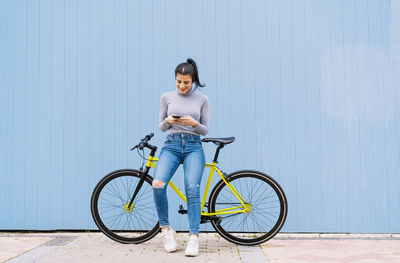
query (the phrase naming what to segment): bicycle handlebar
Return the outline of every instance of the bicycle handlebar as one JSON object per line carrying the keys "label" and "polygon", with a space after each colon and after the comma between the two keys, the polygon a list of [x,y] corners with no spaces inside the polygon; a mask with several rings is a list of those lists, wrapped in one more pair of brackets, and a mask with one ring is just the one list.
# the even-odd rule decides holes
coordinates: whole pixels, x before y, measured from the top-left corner
{"label": "bicycle handlebar", "polygon": [[147,135],[142,139],[141,138],[141,142],[137,145],[131,149],[131,151],[137,148],[140,148],[138,149],[142,150],[149,145],[148,144],[147,142],[154,136],[154,133],[151,133]]}

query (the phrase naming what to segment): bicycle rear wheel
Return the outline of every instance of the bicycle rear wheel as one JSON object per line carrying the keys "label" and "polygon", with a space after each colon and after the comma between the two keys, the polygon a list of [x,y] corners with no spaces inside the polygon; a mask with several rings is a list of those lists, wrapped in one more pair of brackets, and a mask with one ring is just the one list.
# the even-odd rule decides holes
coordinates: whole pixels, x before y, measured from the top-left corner
{"label": "bicycle rear wheel", "polygon": [[[250,208],[248,213],[234,213],[218,215],[219,219],[211,222],[216,231],[224,238],[231,242],[242,245],[255,245],[265,242],[275,236],[282,227],[285,221],[287,213],[287,202],[285,194],[277,182],[267,175],[257,171],[244,170],[232,173],[226,178],[229,182],[243,198]],[[216,185],[210,194],[209,203],[209,212],[213,213],[216,211],[233,207],[243,206],[238,199],[224,182],[222,179]],[[244,210],[241,207],[235,211]]]}
{"label": "bicycle rear wheel", "polygon": [[155,236],[159,231],[159,227],[158,218],[153,196],[152,179],[149,175],[146,175],[145,180],[132,205],[129,204],[138,183],[142,175],[139,171],[133,170],[119,170],[111,173],[106,176],[98,183],[93,192],[91,200],[91,210],[93,218],[96,224],[103,233],[110,238],[118,242],[136,244],[144,242]]}

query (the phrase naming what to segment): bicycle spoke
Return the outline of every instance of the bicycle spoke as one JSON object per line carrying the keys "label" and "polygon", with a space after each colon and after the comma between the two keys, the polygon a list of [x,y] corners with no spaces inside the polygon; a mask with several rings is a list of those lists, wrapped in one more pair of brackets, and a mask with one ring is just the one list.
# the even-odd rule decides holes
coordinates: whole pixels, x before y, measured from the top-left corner
{"label": "bicycle spoke", "polygon": [[259,230],[259,232],[263,232],[263,231],[259,223],[258,224],[258,220],[255,220],[256,216],[255,215],[253,219],[253,217],[251,218],[253,222],[253,225],[257,225]]}
{"label": "bicycle spoke", "polygon": [[127,220],[126,218],[125,223],[123,229],[129,229],[125,226],[127,226],[129,216],[127,216]]}
{"label": "bicycle spoke", "polygon": [[[106,194],[110,196],[111,197],[115,197],[115,196],[116,195],[111,192],[108,192],[106,191],[110,189],[107,189],[103,191],[102,194]],[[118,196],[116,196],[117,198],[121,200],[123,203],[124,201],[124,199],[122,197]]]}
{"label": "bicycle spoke", "polygon": [[[272,220],[268,217],[266,216],[270,214],[268,213],[263,213],[262,215],[260,212],[260,216],[261,214],[264,219],[265,218],[271,222],[273,223],[276,222]],[[278,217],[274,216],[275,219],[278,219],[276,218]]]}
{"label": "bicycle spoke", "polygon": [[[120,218],[120,216],[124,213],[122,212],[120,213],[119,213],[116,219],[111,221],[108,223],[105,224],[107,225],[112,222],[112,225],[110,226],[113,226],[118,218]],[[108,218],[115,217],[115,213],[114,215],[104,218],[103,221],[107,220]]]}
{"label": "bicycle spoke", "polygon": [[104,205],[102,206],[110,207],[110,206],[119,208],[121,207],[117,205],[113,202],[106,200],[102,198],[101,201],[105,203],[99,203],[99,205]]}
{"label": "bicycle spoke", "polygon": [[106,209],[107,210],[100,210],[104,213],[108,213],[110,211],[115,211],[117,207],[119,210],[120,208],[121,207],[114,206],[114,207]]}
{"label": "bicycle spoke", "polygon": [[[127,181],[127,177],[126,180],[125,178],[126,184],[123,184],[123,187],[126,193],[127,197],[129,197],[129,193]],[[121,181],[123,181],[122,179]]]}
{"label": "bicycle spoke", "polygon": [[[259,220],[261,219],[257,217],[255,212],[253,215],[257,220],[258,221],[262,222],[266,224],[266,223],[268,223],[263,220]],[[270,222],[275,223],[273,221]],[[268,226],[269,226],[269,225],[268,224]]]}
{"label": "bicycle spoke", "polygon": [[122,198],[118,188],[115,187],[115,182],[111,182],[110,187],[113,188],[114,192],[117,196],[118,197],[123,201],[125,200]]}

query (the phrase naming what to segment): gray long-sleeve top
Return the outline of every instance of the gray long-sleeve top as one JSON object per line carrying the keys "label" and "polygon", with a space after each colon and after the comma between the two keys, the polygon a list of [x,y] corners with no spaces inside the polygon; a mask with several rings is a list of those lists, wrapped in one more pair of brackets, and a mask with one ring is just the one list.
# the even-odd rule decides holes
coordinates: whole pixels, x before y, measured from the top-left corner
{"label": "gray long-sleeve top", "polygon": [[[185,94],[182,94],[177,91],[167,92],[162,95],[160,101],[159,128],[163,131],[167,130],[168,134],[186,133],[205,136],[208,132],[208,128],[210,115],[209,106],[209,101],[207,96],[196,92],[192,90]],[[173,125],[166,123],[165,119],[172,114],[183,116],[188,115],[194,118],[199,124],[194,128],[191,126],[173,124]]]}

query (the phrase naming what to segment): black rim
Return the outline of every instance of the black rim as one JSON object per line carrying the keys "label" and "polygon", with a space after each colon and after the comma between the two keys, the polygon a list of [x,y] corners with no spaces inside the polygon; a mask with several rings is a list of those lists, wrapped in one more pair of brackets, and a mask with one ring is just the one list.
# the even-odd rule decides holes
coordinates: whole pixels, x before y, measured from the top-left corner
{"label": "black rim", "polygon": [[139,193],[135,200],[131,211],[126,211],[125,208],[130,200],[140,178],[140,174],[136,171],[132,171],[123,170],[113,172],[102,179],[98,184],[93,192],[91,205],[93,218],[96,224],[102,232],[112,239],[124,243],[138,243],[146,241],[156,235],[159,229],[158,219],[154,201],[151,183],[152,181],[150,176],[145,177],[145,182],[141,188]]}
{"label": "black rim", "polygon": [[[231,214],[222,216],[222,220],[216,221],[212,221],[213,226],[222,236],[231,241],[240,244],[251,244],[253,245],[265,242],[277,234],[283,225],[286,218],[287,208],[286,197],[280,186],[273,179],[266,175],[255,171],[241,171],[235,173],[228,177],[230,182],[246,201],[251,204],[252,209],[250,213]],[[240,206],[241,204],[229,189],[225,183],[221,180],[215,187],[210,196],[210,212],[221,209],[234,206]]]}

